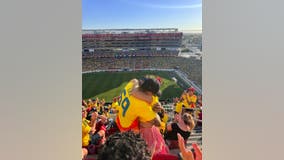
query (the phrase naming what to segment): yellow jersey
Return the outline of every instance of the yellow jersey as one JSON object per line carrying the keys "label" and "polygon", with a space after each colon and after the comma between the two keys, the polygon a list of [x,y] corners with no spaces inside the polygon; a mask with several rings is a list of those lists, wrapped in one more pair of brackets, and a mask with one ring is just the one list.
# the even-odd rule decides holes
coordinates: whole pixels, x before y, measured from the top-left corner
{"label": "yellow jersey", "polygon": [[175,111],[175,112],[180,113],[182,110],[183,102],[178,102],[177,104],[176,102]]}
{"label": "yellow jersey", "polygon": [[131,91],[134,85],[134,84],[131,80],[126,86],[120,96],[118,103],[119,104],[117,117],[116,118],[117,125],[120,130],[121,131],[125,131],[132,130],[137,131],[139,128],[139,121],[142,122],[146,122],[152,120],[156,118],[156,114],[152,109],[151,105],[146,102],[136,98],[128,93],[132,92]]}
{"label": "yellow jersey", "polygon": [[117,110],[118,110],[119,105],[118,102],[113,102],[111,106],[112,109]]}
{"label": "yellow jersey", "polygon": [[82,146],[85,147],[89,145],[89,141],[90,139],[89,133],[91,130],[91,128],[88,123],[89,123],[89,121],[85,119],[82,119]]}
{"label": "yellow jersey", "polygon": [[168,114],[166,113],[164,113],[164,116],[161,120],[162,122],[167,123],[168,121]]}
{"label": "yellow jersey", "polygon": [[182,102],[185,107],[185,108],[189,108],[189,105],[187,101],[187,96],[188,98],[187,94],[183,94],[182,97],[183,101],[182,99]]}
{"label": "yellow jersey", "polygon": [[161,133],[164,134],[166,129],[166,125],[168,120],[168,114],[164,113],[164,116],[161,120],[161,126],[159,128]]}
{"label": "yellow jersey", "polygon": [[185,108],[195,108],[196,106],[197,96],[196,95],[192,95],[192,96],[187,95],[187,97],[190,103],[191,102],[192,102],[191,105],[187,105],[189,106]]}
{"label": "yellow jersey", "polygon": [[160,125],[159,130],[160,128],[160,133],[163,134],[165,133],[166,127],[166,123],[165,122],[161,122]]}
{"label": "yellow jersey", "polygon": [[158,96],[152,96],[152,101],[151,106],[153,106],[158,103],[159,103],[159,101]]}

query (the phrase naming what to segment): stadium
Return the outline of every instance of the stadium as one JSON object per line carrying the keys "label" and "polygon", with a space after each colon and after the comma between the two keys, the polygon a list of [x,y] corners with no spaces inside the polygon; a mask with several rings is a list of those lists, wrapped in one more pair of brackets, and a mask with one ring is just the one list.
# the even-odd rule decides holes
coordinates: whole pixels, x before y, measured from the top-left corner
{"label": "stadium", "polygon": [[[82,39],[82,53],[83,87],[85,81],[89,81],[85,77],[85,73],[104,71],[119,71],[164,70],[170,72],[176,70],[186,76],[187,85],[194,83],[201,89],[201,61],[194,58],[188,58],[179,57],[180,49],[182,41],[183,33],[178,31],[176,28],[166,28],[164,29],[117,29],[109,30],[111,29],[102,30],[83,30]],[[85,90],[83,90],[83,98],[91,98],[88,93],[85,97]],[[174,73],[167,75],[167,80],[170,75],[176,75]],[[180,84],[185,88],[189,86]],[[120,79],[119,73],[116,78]],[[105,77],[107,82],[108,77]],[[89,75],[86,77],[90,77],[90,73]]]}
{"label": "stadium", "polygon": [[181,44],[182,37],[182,33],[176,29],[172,28],[167,28],[165,29],[124,29],[102,30],[83,30],[82,40],[83,48],[82,46],[83,57],[99,57],[97,58],[106,57],[108,58],[113,57],[126,57],[161,56],[177,56],[178,52],[178,49]]}
{"label": "stadium", "polygon": [[[113,98],[119,96],[125,86],[130,80],[135,78],[139,79],[147,75],[152,75],[161,78],[163,82],[160,88],[162,95],[159,99],[169,116],[169,121],[173,121],[175,106],[174,99],[178,98],[182,95],[183,91],[190,87],[194,87],[196,95],[202,96],[202,66],[202,60],[194,58],[186,58],[179,56],[181,52],[181,47],[183,39],[183,33],[176,28],[155,28],[151,29],[112,29],[82,30],[82,100],[89,101],[103,100],[103,108],[108,107],[113,103]],[[201,127],[194,130],[188,141],[196,143],[201,146],[202,142],[201,133]]]}

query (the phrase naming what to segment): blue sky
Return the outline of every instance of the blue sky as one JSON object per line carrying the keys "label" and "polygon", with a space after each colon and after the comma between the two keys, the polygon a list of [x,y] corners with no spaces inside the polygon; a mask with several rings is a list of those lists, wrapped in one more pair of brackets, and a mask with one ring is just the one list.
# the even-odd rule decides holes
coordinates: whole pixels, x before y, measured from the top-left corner
{"label": "blue sky", "polygon": [[202,31],[202,0],[82,0],[82,29],[104,29],[127,28],[163,28],[167,27],[174,28],[185,31],[197,30]]}

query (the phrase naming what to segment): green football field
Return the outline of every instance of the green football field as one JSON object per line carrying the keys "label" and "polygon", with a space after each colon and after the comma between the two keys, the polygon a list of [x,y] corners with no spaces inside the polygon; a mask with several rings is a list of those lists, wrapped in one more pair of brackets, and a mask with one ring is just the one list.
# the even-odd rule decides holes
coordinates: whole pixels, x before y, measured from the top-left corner
{"label": "green football field", "polygon": [[118,96],[125,86],[130,80],[134,78],[138,78],[138,79],[146,75],[152,75],[159,76],[163,79],[163,83],[161,87],[162,95],[161,100],[180,96],[183,90],[180,85],[179,85],[172,80],[172,77],[175,76],[172,72],[164,71],[141,71],[137,72],[108,72],[88,73],[82,74],[82,98],[84,99],[93,98],[97,97],[101,99],[104,98],[107,102],[111,102],[113,97]]}

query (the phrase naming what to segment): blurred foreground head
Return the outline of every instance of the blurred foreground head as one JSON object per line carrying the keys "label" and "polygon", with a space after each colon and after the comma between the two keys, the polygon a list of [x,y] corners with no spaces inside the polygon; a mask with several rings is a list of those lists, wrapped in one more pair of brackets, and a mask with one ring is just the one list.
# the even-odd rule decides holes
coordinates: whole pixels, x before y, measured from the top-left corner
{"label": "blurred foreground head", "polygon": [[151,154],[147,147],[146,143],[139,135],[132,132],[120,132],[112,135],[108,138],[100,153],[99,154],[98,159],[101,160],[150,160],[151,158]]}

